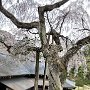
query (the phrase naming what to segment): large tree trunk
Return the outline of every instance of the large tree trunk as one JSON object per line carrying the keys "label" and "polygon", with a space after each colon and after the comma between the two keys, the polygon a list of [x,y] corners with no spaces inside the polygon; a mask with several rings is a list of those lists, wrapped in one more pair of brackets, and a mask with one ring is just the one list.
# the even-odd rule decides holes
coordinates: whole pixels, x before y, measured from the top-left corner
{"label": "large tree trunk", "polygon": [[48,79],[49,77],[49,90],[63,90],[62,87],[60,80],[60,76],[59,78],[60,73],[58,69],[58,66],[54,64],[50,64],[49,62],[48,66],[49,72]]}
{"label": "large tree trunk", "polygon": [[60,77],[61,73],[63,73],[65,70],[64,64],[61,62],[62,60],[61,61],[58,55],[58,52],[57,47],[58,49],[57,45],[50,45],[49,48],[49,55],[50,56],[46,57],[48,64],[48,68],[49,74],[48,72],[49,84],[49,90],[63,90],[62,87],[62,85]]}

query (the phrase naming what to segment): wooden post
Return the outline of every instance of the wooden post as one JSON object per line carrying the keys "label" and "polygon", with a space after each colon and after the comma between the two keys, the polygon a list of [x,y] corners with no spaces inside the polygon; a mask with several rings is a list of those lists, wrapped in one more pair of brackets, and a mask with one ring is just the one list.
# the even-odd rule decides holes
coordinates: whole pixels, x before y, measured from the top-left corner
{"label": "wooden post", "polygon": [[47,60],[45,60],[45,66],[44,73],[43,84],[43,90],[45,90],[45,86],[46,74],[47,64]]}
{"label": "wooden post", "polygon": [[40,52],[38,51],[36,51],[36,60],[35,73],[35,81],[34,86],[34,90],[38,90],[38,85],[39,73],[39,56]]}

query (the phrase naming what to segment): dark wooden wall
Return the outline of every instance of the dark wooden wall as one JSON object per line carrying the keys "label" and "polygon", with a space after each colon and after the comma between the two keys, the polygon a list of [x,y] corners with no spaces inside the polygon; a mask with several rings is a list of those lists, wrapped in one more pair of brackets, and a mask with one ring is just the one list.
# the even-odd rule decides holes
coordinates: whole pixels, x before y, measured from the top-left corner
{"label": "dark wooden wall", "polygon": [[71,90],[73,89],[63,88],[63,90]]}
{"label": "dark wooden wall", "polygon": [[0,90],[6,90],[6,86],[4,84],[0,83]]}

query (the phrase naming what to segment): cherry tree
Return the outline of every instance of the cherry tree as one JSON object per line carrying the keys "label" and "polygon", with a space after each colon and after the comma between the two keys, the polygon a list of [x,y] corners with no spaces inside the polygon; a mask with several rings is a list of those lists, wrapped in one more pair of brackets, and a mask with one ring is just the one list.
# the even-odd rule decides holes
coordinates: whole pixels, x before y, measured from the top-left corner
{"label": "cherry tree", "polygon": [[[13,24],[17,26],[17,28],[22,29],[20,30],[24,29],[28,32],[32,31],[33,30],[37,29],[39,31],[36,33],[32,33],[35,34],[39,34],[40,41],[41,43],[41,47],[28,46],[28,42],[30,41],[23,42],[25,41],[22,41],[18,43],[13,45],[14,46],[6,45],[6,43],[1,39],[3,38],[0,38],[0,42],[4,44],[7,48],[7,51],[12,54],[16,55],[17,54],[26,54],[30,52],[31,50],[44,53],[43,54],[43,56],[48,64],[48,68],[49,72],[48,74],[49,82],[49,90],[62,90],[62,86],[63,82],[66,78],[65,76],[63,80],[60,80],[63,78],[61,77],[62,75],[64,76],[67,71],[67,66],[70,59],[85,45],[90,43],[90,37],[89,35],[81,38],[76,41],[75,42],[72,46],[68,48],[64,55],[60,57],[58,53],[59,53],[64,50],[61,44],[61,40],[60,37],[65,39],[66,43],[66,48],[67,46],[67,40],[71,41],[72,42],[69,38],[62,35],[63,30],[65,30],[65,28],[69,33],[69,29],[71,29],[76,30],[74,29],[81,30],[85,30],[89,31],[89,27],[87,26],[88,24],[86,23],[88,19],[86,19],[83,17],[83,13],[86,13],[82,8],[78,11],[77,10],[75,6],[80,6],[77,4],[72,4],[70,8],[69,6],[68,9],[64,9],[64,11],[60,10],[57,9],[60,8],[60,7],[70,1],[68,0],[63,0],[55,3],[49,4],[51,5],[38,6],[38,15],[39,17],[37,21],[33,21],[33,19],[30,23],[28,22],[19,21],[14,15],[4,8],[3,3],[2,5],[2,0],[0,0],[0,12],[2,13],[13,22]],[[51,16],[54,17],[56,21],[56,22],[49,17],[51,14],[52,11],[54,15]],[[55,15],[54,11],[58,11],[60,15],[57,17],[55,17]],[[47,30],[47,25],[49,29],[49,31],[47,34],[46,28]],[[28,52],[23,52],[22,48],[23,49]],[[68,27],[66,28],[66,24],[68,24]],[[23,8],[24,11],[22,11],[26,13],[25,10]],[[26,7],[28,6],[24,5],[26,9]],[[85,14],[85,16],[89,16],[86,14]],[[75,26],[73,29],[72,26]],[[80,25],[82,26],[78,26],[78,24]],[[52,38],[52,42],[51,40],[50,38]],[[48,24],[48,25],[46,24],[47,22]],[[76,22],[76,26],[75,24]],[[79,17],[81,18],[78,18]],[[19,50],[20,49],[22,50]]]}

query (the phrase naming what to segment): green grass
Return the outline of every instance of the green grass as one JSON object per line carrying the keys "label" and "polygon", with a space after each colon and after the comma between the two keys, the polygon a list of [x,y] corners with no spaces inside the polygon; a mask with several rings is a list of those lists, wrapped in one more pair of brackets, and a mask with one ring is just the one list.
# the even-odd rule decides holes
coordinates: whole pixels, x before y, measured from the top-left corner
{"label": "green grass", "polygon": [[86,90],[90,90],[90,86],[84,85],[84,87],[79,87],[79,89],[78,89],[78,85],[75,90]]}

